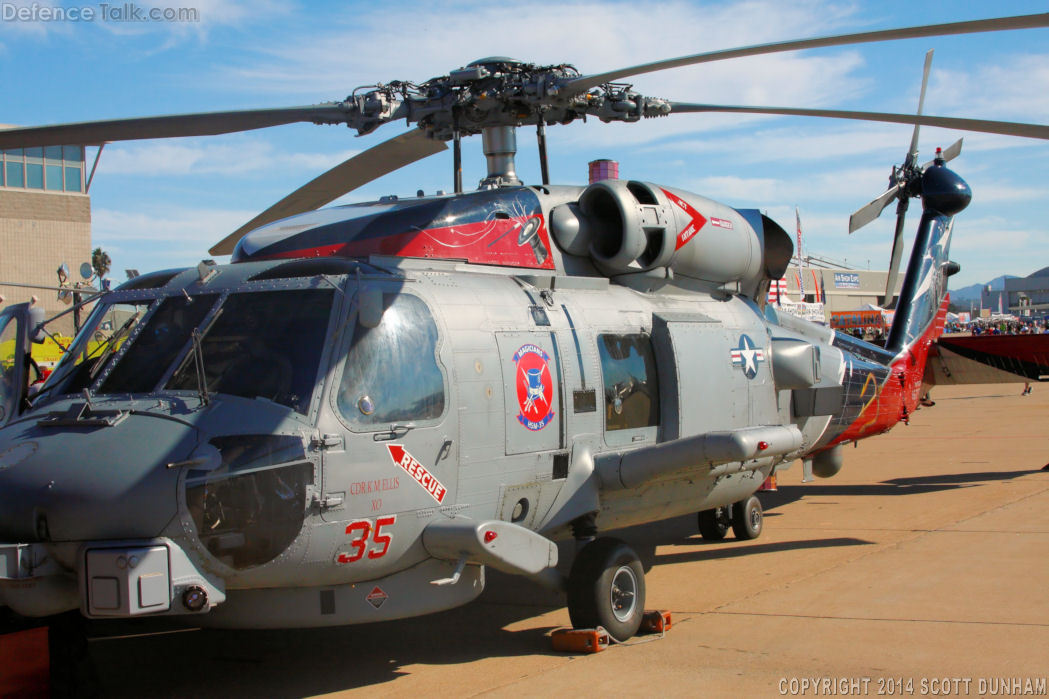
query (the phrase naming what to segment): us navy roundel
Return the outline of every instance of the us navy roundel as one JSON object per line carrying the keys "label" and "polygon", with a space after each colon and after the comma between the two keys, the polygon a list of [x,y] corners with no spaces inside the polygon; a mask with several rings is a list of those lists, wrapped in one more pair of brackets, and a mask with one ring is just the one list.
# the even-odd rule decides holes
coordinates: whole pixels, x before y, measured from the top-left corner
{"label": "us navy roundel", "polygon": [[731,349],[731,360],[733,365],[741,367],[745,376],[749,379],[753,379],[757,374],[759,364],[765,360],[764,351],[754,343],[752,339],[745,333],[740,336],[738,347]]}
{"label": "us navy roundel", "polygon": [[553,379],[548,365],[549,355],[541,348],[531,344],[526,344],[518,349],[513,358],[517,368],[516,375],[516,390],[520,411],[517,418],[522,425],[532,431],[541,430],[550,422],[554,415],[552,408],[553,388]]}

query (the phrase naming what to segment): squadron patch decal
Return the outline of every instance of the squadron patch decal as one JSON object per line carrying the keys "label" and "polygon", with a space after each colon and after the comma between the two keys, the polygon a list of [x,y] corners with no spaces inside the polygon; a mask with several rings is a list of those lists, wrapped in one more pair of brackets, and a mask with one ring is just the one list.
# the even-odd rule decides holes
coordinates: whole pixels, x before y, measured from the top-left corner
{"label": "squadron patch decal", "polygon": [[550,357],[543,349],[531,344],[527,344],[519,348],[512,358],[517,367],[516,376],[516,393],[520,411],[517,418],[524,427],[532,431],[542,430],[551,421],[555,414],[552,408],[553,388],[553,379],[548,364]]}
{"label": "squadron patch decal", "polygon": [[733,366],[742,367],[743,372],[748,379],[752,379],[757,375],[759,364],[765,360],[765,354],[762,348],[756,346],[752,339],[748,335],[744,334],[740,336],[738,347],[732,349],[730,353],[731,359]]}

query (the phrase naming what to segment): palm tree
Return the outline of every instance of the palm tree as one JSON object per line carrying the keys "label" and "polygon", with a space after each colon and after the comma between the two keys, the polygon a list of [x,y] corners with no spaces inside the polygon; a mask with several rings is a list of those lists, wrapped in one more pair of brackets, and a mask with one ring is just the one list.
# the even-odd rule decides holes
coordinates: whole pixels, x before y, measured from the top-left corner
{"label": "palm tree", "polygon": [[91,258],[91,264],[94,271],[99,280],[100,287],[101,287],[103,278],[110,270],[111,258],[100,247],[93,250]]}

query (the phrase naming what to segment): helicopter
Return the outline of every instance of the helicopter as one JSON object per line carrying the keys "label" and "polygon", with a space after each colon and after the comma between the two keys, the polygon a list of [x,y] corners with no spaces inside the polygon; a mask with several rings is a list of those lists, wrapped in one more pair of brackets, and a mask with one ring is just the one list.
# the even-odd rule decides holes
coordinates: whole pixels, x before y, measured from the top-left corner
{"label": "helicopter", "polygon": [[[608,531],[694,512],[702,537],[754,539],[763,531],[760,484],[798,459],[814,476],[831,477],[843,467],[845,445],[886,432],[918,409],[928,349],[944,328],[953,220],[971,201],[970,187],[945,164],[961,151],[958,143],[919,166],[916,136],[921,125],[1048,139],[1048,126],[924,115],[900,114],[688,103],[641,95],[623,78],[738,57],[855,43],[1049,26],[1049,13],[797,40],[687,56],[587,76],[568,64],[541,66],[503,57],[485,58],[420,84],[398,81],[360,88],[341,101],[296,107],[125,119],[0,130],[0,148],[222,134],[298,122],[345,125],[364,135],[400,119],[416,127],[341,163],[273,205],[210,249],[232,261],[142,274],[97,297],[83,328],[47,381],[36,381],[30,347],[47,329],[38,309],[19,303],[0,312],[0,341],[9,342],[0,377],[0,601],[22,616],[51,618],[73,611],[91,620],[179,620],[191,625],[240,628],[318,627],[374,622],[430,613],[468,603],[482,593],[487,567],[563,590],[574,628],[602,627],[618,642],[637,634],[645,608],[645,572],[636,551]],[[854,216],[856,229],[896,200],[899,234],[910,197],[920,197],[923,209],[890,332],[884,348],[780,312],[765,301],[771,282],[782,278],[794,253],[789,233],[761,211],[738,209],[670,185],[597,176],[587,187],[549,183],[545,128],[589,117],[608,122],[714,112],[780,114],[913,124],[915,132],[903,166],[893,169],[889,190]],[[318,208],[387,173],[445,150],[451,141],[454,192]],[[516,173],[517,128],[536,126],[541,184],[525,185]],[[488,172],[476,191],[463,191],[461,141],[480,134]],[[559,572],[559,540],[577,543],[569,574]]]}

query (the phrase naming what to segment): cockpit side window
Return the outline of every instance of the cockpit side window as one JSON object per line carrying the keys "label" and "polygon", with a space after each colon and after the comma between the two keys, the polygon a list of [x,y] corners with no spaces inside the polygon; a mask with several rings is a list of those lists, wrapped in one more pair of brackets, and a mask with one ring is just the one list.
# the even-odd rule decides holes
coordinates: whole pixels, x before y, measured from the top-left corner
{"label": "cockpit side window", "polygon": [[384,295],[384,313],[380,324],[373,329],[358,325],[344,366],[341,385],[337,397],[338,408],[344,418],[352,424],[367,427],[401,422],[437,419],[443,414],[445,403],[444,380],[436,355],[438,335],[436,324],[426,305],[420,298],[406,294]]}
{"label": "cockpit side window", "polygon": [[[216,313],[201,341],[205,379],[208,391],[252,398],[263,398],[292,408],[307,415],[315,386],[333,301],[332,290],[301,289],[231,294]],[[166,389],[199,391],[194,351],[190,351],[167,384]]]}

